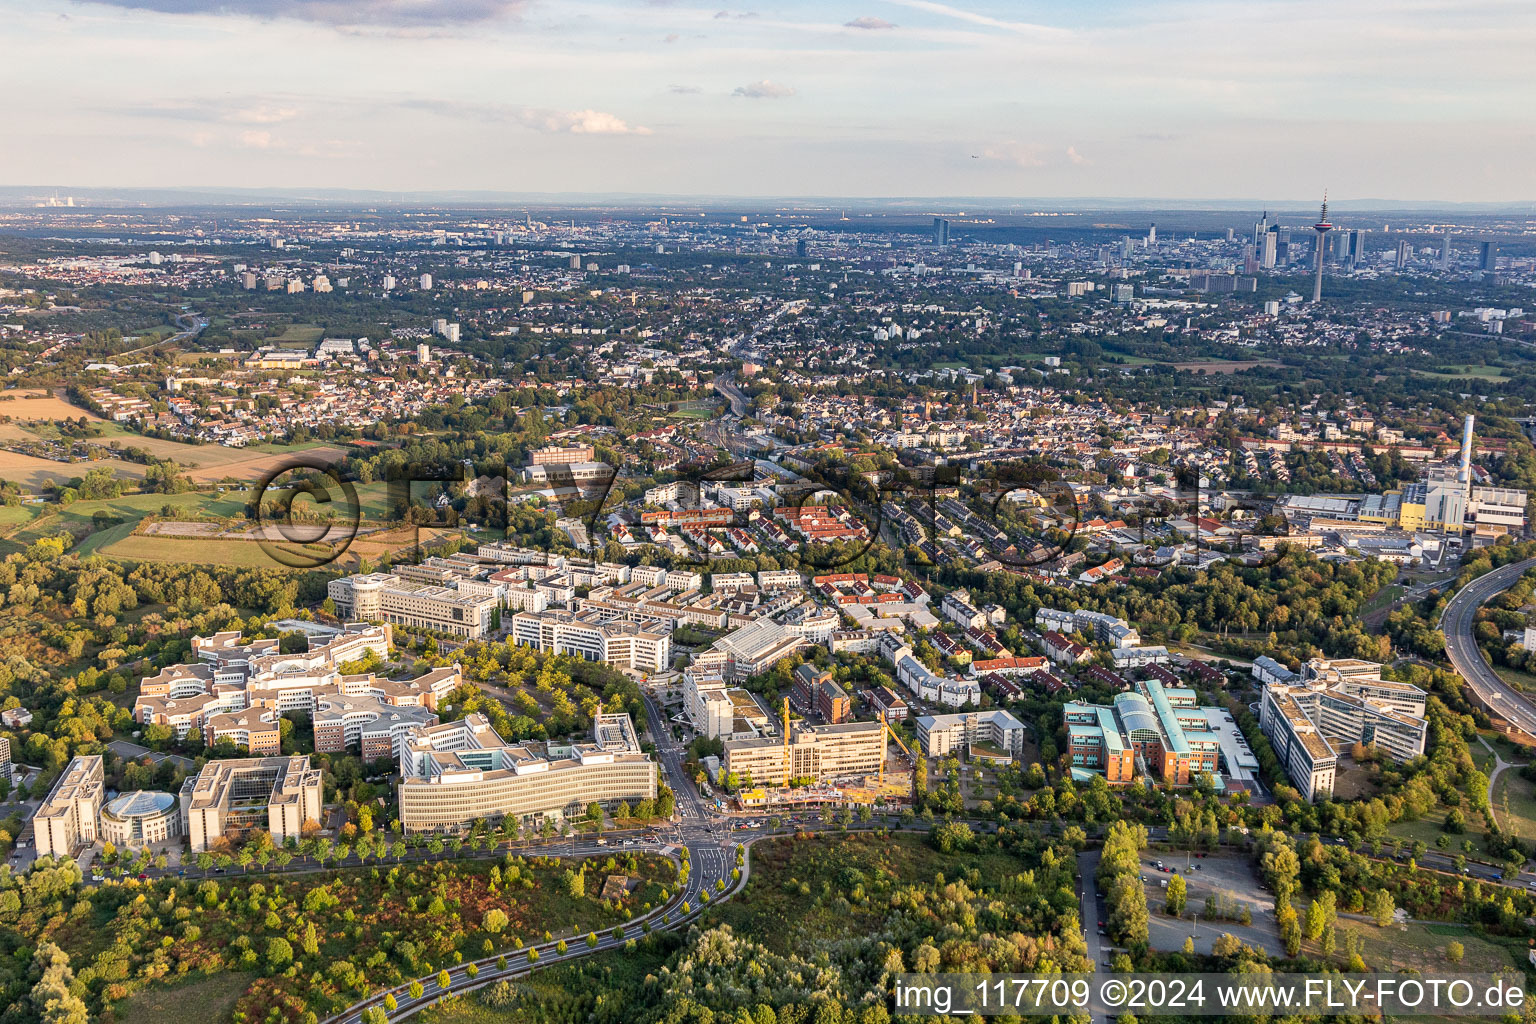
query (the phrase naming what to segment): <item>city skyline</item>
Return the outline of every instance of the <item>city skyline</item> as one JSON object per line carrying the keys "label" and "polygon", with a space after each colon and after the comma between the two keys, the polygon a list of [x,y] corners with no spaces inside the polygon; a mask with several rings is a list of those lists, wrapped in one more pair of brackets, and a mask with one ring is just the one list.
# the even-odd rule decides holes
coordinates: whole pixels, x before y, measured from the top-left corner
{"label": "city skyline", "polygon": [[[1515,202],[1529,197],[1521,166],[1536,156],[1536,136],[1514,131],[1528,92],[1518,69],[1536,34],[1536,14],[1507,3],[1334,6],[1314,3],[1110,5],[1086,14],[1054,5],[872,0],[820,6],[794,2],[733,11],[678,3],[561,5],[487,0],[441,5],[289,1],[266,5],[169,0],[8,4],[5,80],[17,94],[64,63],[73,69],[47,105],[20,111],[0,167],[0,184],[92,187],[202,186],[579,193],[757,195],[1122,197],[1307,196],[1324,177],[1340,199]],[[1493,144],[1506,156],[1497,162],[1467,157]]]}

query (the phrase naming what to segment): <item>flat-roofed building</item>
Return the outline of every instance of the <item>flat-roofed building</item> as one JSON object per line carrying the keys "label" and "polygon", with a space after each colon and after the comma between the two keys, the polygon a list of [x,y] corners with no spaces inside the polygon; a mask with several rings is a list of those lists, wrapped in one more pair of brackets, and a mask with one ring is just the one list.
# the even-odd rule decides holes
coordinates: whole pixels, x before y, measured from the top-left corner
{"label": "flat-roofed building", "polygon": [[94,843],[98,836],[105,789],[103,758],[99,755],[79,755],[70,761],[52,787],[33,817],[38,856],[73,857],[76,849]]}
{"label": "flat-roofed building", "polygon": [[792,724],[787,745],[782,737],[763,737],[727,741],[724,746],[724,768],[744,780],[750,778],[753,785],[784,786],[793,780],[829,781],[862,778],[879,773],[885,757],[886,745],[884,726],[879,722],[850,722],[834,725]]}
{"label": "flat-roofed building", "polygon": [[1196,775],[1223,776],[1238,786],[1245,786],[1252,775],[1249,759],[1227,738],[1228,722],[1223,709],[1198,707],[1195,690],[1167,685],[1155,677],[1136,682],[1132,690],[1116,694],[1111,705],[1096,705],[1073,701],[1063,706],[1063,720],[1068,730],[1070,759],[1074,776],[1083,779],[1102,773],[1109,782],[1131,782],[1138,773],[1151,774],[1173,785],[1189,785]]}
{"label": "flat-roofed building", "polygon": [[944,757],[961,750],[971,756],[1009,763],[1022,754],[1027,733],[1026,727],[1015,716],[1004,710],[985,711],[934,716],[919,716],[915,721],[918,739],[926,755],[931,758]]}
{"label": "flat-roofed building", "polygon": [[310,767],[307,755],[259,758],[210,760],[198,775],[187,780],[178,796],[191,852],[198,853],[218,844],[221,839],[235,839],[251,832],[265,830],[279,846],[289,837],[300,838],[307,822],[320,823],[323,791],[321,770]]}
{"label": "flat-roofed building", "polygon": [[398,758],[403,744],[417,726],[437,724],[439,716],[422,706],[395,706],[372,694],[344,695],[338,693],[322,696],[313,718],[314,742],[316,752],[337,753],[356,748],[365,762],[383,758]]}
{"label": "flat-roofed building", "polygon": [[1338,745],[1358,743],[1384,751],[1400,763],[1424,754],[1427,745],[1426,692],[1412,684],[1382,679],[1379,664],[1356,659],[1313,659],[1303,666],[1300,680],[1267,682],[1260,705],[1260,725],[1281,758],[1293,783],[1308,800],[1331,796],[1336,770]]}
{"label": "flat-roofed building", "polygon": [[657,765],[641,751],[629,715],[599,714],[594,721],[592,742],[570,744],[509,743],[496,734],[484,716],[474,712],[457,721],[417,729],[400,756],[400,819],[405,832],[460,832],[479,820],[511,819],[535,827],[545,820],[582,815],[593,802],[610,809],[620,804],[657,798]]}
{"label": "flat-roofed building", "polygon": [[462,593],[455,589],[407,580],[388,572],[355,575],[330,581],[326,592],[341,616],[432,630],[472,638],[483,636],[490,628],[492,617],[498,603],[495,597]]}
{"label": "flat-roofed building", "polygon": [[515,613],[510,619],[510,638],[513,642],[556,654],[571,654],[589,661],[597,661],[645,672],[663,672],[671,665],[671,635],[657,623],[639,623],[605,615],[595,608],[579,612],[552,611]]}

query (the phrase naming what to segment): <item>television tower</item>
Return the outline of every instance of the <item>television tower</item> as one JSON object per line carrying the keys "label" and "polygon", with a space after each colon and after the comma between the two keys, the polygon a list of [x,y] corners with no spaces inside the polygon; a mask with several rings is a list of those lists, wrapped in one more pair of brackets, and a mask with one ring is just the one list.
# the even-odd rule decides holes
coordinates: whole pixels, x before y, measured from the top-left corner
{"label": "television tower", "polygon": [[1316,265],[1314,287],[1312,301],[1315,304],[1321,301],[1321,297],[1324,255],[1324,241],[1326,233],[1332,229],[1333,225],[1328,221],[1327,200],[1327,193],[1325,189],[1321,210],[1320,221],[1313,226],[1317,234]]}

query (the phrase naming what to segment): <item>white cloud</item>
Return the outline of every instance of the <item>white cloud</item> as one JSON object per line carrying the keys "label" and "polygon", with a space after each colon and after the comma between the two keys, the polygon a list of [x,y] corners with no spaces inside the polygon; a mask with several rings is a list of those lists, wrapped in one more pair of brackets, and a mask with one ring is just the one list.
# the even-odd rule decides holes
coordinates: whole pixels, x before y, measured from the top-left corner
{"label": "white cloud", "polygon": [[350,27],[380,25],[428,28],[447,25],[483,22],[519,12],[529,0],[92,0],[106,6],[181,15],[243,15],[265,19],[284,18]]}
{"label": "white cloud", "polygon": [[755,99],[774,99],[790,97],[796,95],[796,90],[790,86],[765,79],[738,87],[732,92],[733,96]]}
{"label": "white cloud", "polygon": [[1092,163],[1090,159],[1079,154],[1075,147],[1069,145],[1066,150],[1066,156],[1071,163],[1081,166],[1088,165]]}
{"label": "white cloud", "polygon": [[1011,164],[1019,168],[1028,169],[1044,167],[1046,162],[1036,147],[1016,142],[1010,141],[985,147],[979,155],[986,160]]}
{"label": "white cloud", "polygon": [[539,130],[552,133],[634,135],[652,135],[650,128],[638,125],[632,126],[614,114],[590,109],[575,111],[527,111],[523,117],[524,123]]}
{"label": "white cloud", "polygon": [[892,29],[898,27],[893,23],[881,18],[870,16],[861,16],[844,23],[844,27],[868,30]]}
{"label": "white cloud", "polygon": [[286,107],[272,107],[263,105],[228,112],[224,119],[234,123],[257,124],[274,124],[289,121],[300,115],[296,108]]}
{"label": "white cloud", "polygon": [[246,148],[265,149],[272,147],[274,140],[270,132],[262,130],[246,130],[241,133],[239,137],[240,144]]}

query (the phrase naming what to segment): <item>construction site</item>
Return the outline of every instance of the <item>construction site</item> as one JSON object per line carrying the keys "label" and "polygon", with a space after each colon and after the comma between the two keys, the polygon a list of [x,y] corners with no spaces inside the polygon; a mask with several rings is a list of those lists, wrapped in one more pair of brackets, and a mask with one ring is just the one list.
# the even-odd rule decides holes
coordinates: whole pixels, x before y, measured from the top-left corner
{"label": "construction site", "polygon": [[[788,700],[783,701],[780,735],[728,740],[724,745],[724,771],[742,781],[737,798],[743,807],[760,807],[896,803],[911,799],[916,756],[889,727],[883,715],[876,721],[846,722],[817,725],[791,719]],[[894,740],[902,755],[892,761],[886,739]]]}

